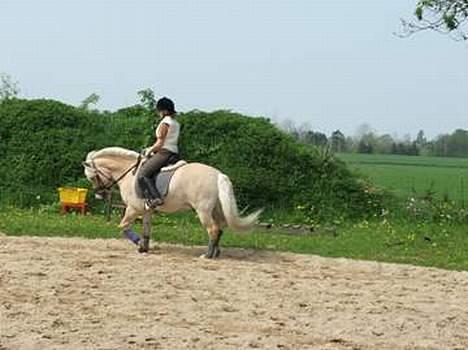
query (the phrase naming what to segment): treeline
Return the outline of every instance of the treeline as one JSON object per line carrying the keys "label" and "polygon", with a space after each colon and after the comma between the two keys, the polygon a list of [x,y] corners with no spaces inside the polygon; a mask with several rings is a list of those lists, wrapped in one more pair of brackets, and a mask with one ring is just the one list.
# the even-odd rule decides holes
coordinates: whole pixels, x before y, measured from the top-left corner
{"label": "treeline", "polygon": [[422,156],[463,157],[468,157],[468,130],[458,129],[450,134],[442,134],[431,140],[427,139],[423,130],[419,131],[416,138],[412,139],[408,136],[403,139],[399,139],[388,134],[379,134],[366,125],[360,128],[356,136],[347,136],[339,130],[334,131],[329,137],[323,133],[311,130],[305,127],[295,127],[290,123],[280,126],[295,138],[303,143],[330,149],[334,152],[339,153],[387,154]]}

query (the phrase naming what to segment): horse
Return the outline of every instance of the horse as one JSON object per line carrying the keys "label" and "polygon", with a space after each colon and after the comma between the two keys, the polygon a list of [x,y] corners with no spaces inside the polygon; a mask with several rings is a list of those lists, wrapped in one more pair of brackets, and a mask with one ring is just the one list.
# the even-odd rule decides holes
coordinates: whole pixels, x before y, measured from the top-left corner
{"label": "horse", "polygon": [[[183,162],[182,166],[177,167],[171,179],[166,196],[162,205],[156,208],[157,212],[170,213],[194,209],[201,223],[207,230],[209,239],[208,250],[201,256],[210,259],[219,257],[220,253],[219,243],[224,229],[228,227],[235,231],[246,231],[251,229],[257,221],[263,209],[261,209],[243,217],[239,213],[232,184],[229,177],[216,168],[200,163],[189,163]],[[126,206],[125,214],[119,225],[125,235],[138,245],[138,252],[145,253],[149,251],[152,210],[145,209],[145,200],[138,196],[136,188],[137,171],[140,165],[141,155],[137,152],[119,147],[111,147],[89,152],[83,164],[86,177],[91,183],[96,194],[104,195],[116,184],[119,188],[122,199]],[[143,215],[144,232],[141,241],[137,234],[131,230],[135,219]]]}

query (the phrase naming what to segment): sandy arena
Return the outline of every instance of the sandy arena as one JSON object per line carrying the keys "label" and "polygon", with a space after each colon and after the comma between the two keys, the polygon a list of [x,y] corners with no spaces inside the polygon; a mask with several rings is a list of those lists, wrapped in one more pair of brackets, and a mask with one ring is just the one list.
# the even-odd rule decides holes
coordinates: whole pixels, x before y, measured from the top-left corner
{"label": "sandy arena", "polygon": [[222,258],[216,261],[196,258],[204,249],[164,245],[146,255],[140,255],[124,240],[92,240],[49,238],[15,238],[2,236],[0,240],[0,350],[45,349],[322,349],[460,349],[468,349],[468,273],[398,265],[234,249],[224,249]]}

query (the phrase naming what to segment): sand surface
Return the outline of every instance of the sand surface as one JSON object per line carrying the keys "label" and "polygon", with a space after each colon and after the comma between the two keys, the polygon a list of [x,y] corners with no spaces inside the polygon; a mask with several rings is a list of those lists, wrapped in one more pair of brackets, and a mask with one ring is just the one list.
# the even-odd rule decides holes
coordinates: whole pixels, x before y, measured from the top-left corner
{"label": "sand surface", "polygon": [[468,273],[398,265],[235,249],[224,249],[222,259],[212,261],[197,258],[203,248],[164,245],[146,255],[138,255],[130,244],[122,240],[94,240],[47,238],[16,238],[0,236],[0,350],[35,349],[374,349],[468,349]]}

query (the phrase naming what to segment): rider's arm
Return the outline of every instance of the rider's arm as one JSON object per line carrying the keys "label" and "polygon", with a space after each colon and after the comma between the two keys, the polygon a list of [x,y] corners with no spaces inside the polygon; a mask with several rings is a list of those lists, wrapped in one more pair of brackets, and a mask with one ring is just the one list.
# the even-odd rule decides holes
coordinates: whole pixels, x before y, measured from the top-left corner
{"label": "rider's arm", "polygon": [[151,147],[151,152],[156,152],[160,151],[163,145],[169,130],[169,125],[165,123],[162,123],[159,129],[159,135],[157,135],[157,140],[155,144]]}

